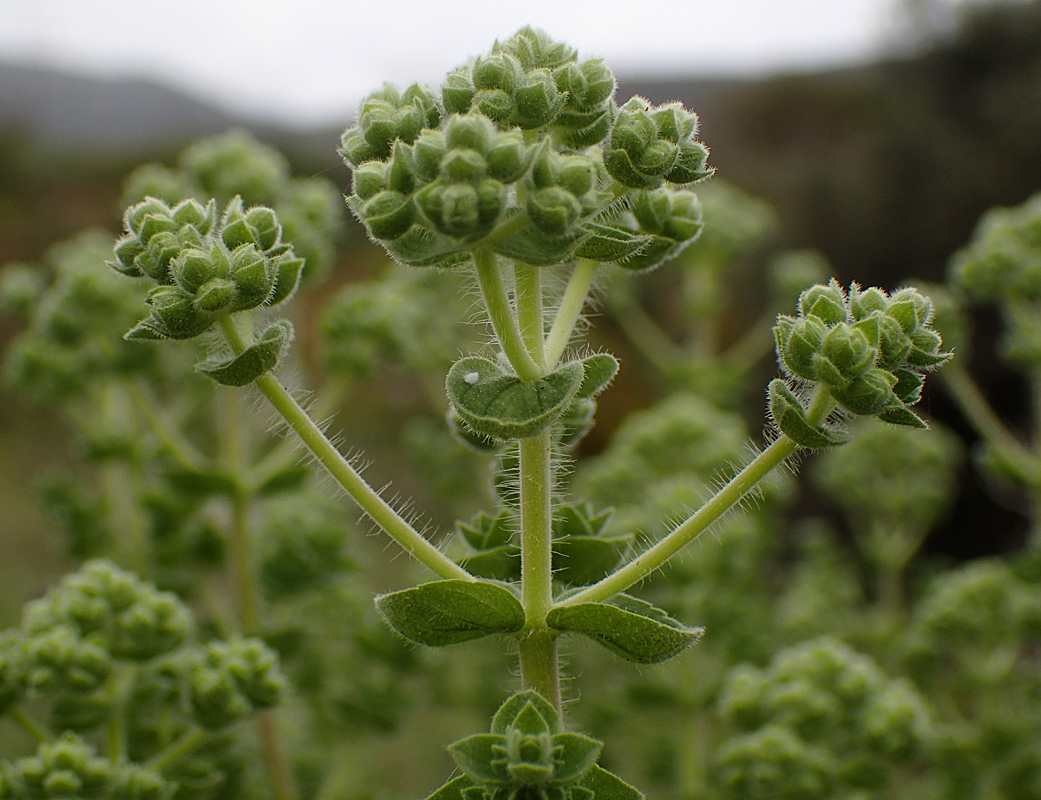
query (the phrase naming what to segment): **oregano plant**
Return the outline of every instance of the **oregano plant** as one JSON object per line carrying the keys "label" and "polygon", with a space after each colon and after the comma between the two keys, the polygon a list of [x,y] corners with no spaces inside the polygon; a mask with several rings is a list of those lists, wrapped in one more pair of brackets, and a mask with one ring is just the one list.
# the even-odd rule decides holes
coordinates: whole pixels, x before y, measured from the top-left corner
{"label": "oregano plant", "polygon": [[[388,627],[413,645],[439,648],[494,636],[517,666],[519,691],[502,698],[488,728],[445,745],[460,774],[430,780],[430,797],[440,800],[636,800],[642,793],[602,764],[603,742],[574,728],[561,648],[582,640],[636,665],[654,665],[682,656],[706,630],[640,596],[640,587],[711,526],[747,500],[773,470],[805,454],[843,446],[855,432],[855,417],[911,428],[927,427],[915,409],[927,374],[952,357],[932,326],[932,302],[913,287],[888,291],[832,281],[807,287],[773,328],[780,375],[767,387],[768,443],[697,506],[654,540],[611,528],[611,508],[569,493],[568,468],[620,363],[587,345],[585,313],[603,275],[646,273],[679,256],[705,225],[695,188],[713,175],[693,110],[617,97],[610,68],[537,30],[525,28],[447,75],[440,88],[383,86],[362,102],[356,123],[342,134],[340,152],[352,175],[345,202],[372,238],[399,266],[471,283],[488,336],[457,359],[443,376],[447,431],[493,462],[493,505],[457,522],[455,542],[434,540],[409,511],[374,488],[287,383],[295,326],[283,315],[314,260],[322,261],[323,190],[289,191],[276,170],[248,170],[240,139],[187,156],[183,170],[140,173],[132,184],[136,193],[108,263],[125,282],[146,288],[134,298],[140,310],[121,343],[149,363],[158,347],[179,370],[186,351],[222,398],[249,386],[316,463],[382,532],[430,573],[424,583],[379,591],[374,605]],[[0,641],[0,702],[40,743],[39,755],[5,765],[0,796],[164,797],[191,790],[189,759],[217,731],[279,702],[288,685],[274,653],[259,641],[235,638],[191,646],[188,610],[104,562],[91,562],[84,574],[114,588],[75,602],[51,598],[53,626],[40,611]],[[737,726],[778,725],[730,742],[721,758],[732,787],[751,781],[744,766],[758,741],[794,760],[831,735],[846,737],[835,751],[878,771],[875,743],[910,759],[932,723],[917,696],[829,639],[807,656],[800,650],[763,671],[730,678],[721,703]],[[252,634],[260,625],[246,511],[303,484],[294,456],[276,446],[257,455],[265,469],[253,470],[237,436],[231,462],[196,452],[160,417],[150,419],[183,486],[230,502],[241,628]],[[790,660],[818,679],[816,661],[867,676],[862,695],[839,698],[853,710],[799,738],[776,721],[772,690],[783,693]],[[274,584],[320,581],[329,551],[317,535],[296,551],[290,529],[269,569]],[[55,708],[76,719],[55,721],[56,736],[35,724],[18,704],[53,683],[61,689]],[[259,726],[276,796],[286,800],[296,793],[275,729]],[[160,715],[167,706],[189,714],[127,748],[126,729],[149,707]],[[813,797],[825,797],[831,785],[868,786],[815,765],[816,750],[801,764]],[[94,711],[108,732],[106,757],[78,736]],[[900,740],[885,739],[891,708],[914,715]],[[364,327],[346,305],[328,325],[354,335]],[[106,683],[117,658],[135,662],[124,679]],[[65,660],[46,674],[49,647]],[[849,688],[827,686],[811,694],[815,700]],[[113,702],[133,705],[133,713],[111,713]]]}

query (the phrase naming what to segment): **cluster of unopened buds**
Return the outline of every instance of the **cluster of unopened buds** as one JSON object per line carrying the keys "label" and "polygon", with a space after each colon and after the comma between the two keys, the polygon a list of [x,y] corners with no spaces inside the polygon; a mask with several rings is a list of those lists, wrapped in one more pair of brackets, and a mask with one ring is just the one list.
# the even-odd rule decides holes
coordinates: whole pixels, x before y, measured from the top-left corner
{"label": "cluster of unopened buds", "polygon": [[780,316],[774,329],[779,360],[796,385],[777,379],[770,384],[770,412],[780,431],[804,447],[817,448],[845,442],[845,433],[811,418],[800,393],[815,385],[844,410],[855,416],[875,416],[886,422],[923,428],[926,424],[909,408],[920,399],[926,371],[936,368],[952,356],[942,349],[941,337],[931,328],[932,308],[930,300],[911,287],[889,295],[878,288],[863,290],[854,283],[847,294],[834,280],[827,285],[813,286],[801,295],[797,317]]}
{"label": "cluster of unopened buds", "polygon": [[677,188],[708,176],[707,149],[696,140],[697,116],[674,103],[656,108],[636,97],[620,108],[613,102],[614,76],[600,60],[579,61],[574,50],[526,28],[485,55],[447,75],[439,94],[416,84],[401,92],[388,85],[362,102],[358,123],[343,134],[341,154],[354,171],[353,192],[347,202],[371,233],[397,260],[414,265],[454,266],[468,261],[468,249],[485,245],[498,254],[536,265],[561,264],[577,256],[647,268],[663,261],[700,232],[700,209],[693,195]]}

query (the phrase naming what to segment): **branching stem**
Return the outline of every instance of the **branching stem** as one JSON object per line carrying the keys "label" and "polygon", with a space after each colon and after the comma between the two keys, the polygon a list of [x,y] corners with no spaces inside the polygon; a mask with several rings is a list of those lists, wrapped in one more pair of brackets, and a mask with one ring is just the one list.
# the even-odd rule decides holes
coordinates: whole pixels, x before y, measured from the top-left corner
{"label": "branching stem", "polygon": [[[603,601],[638,583],[663,566],[666,562],[748,494],[772,470],[786,460],[799,449],[799,444],[782,434],[693,514],[656,544],[599,582],[563,600],[559,605],[564,606],[585,602]],[[821,387],[807,415],[812,424],[819,424],[836,405],[829,394]]]}
{"label": "branching stem", "polygon": [[475,250],[473,255],[477,279],[492,326],[502,348],[518,377],[524,381],[535,380],[543,376],[543,371],[531,356],[524,342],[493,253],[487,250]]}
{"label": "branching stem", "polygon": [[[443,578],[474,580],[473,576],[445,555],[396,512],[361,476],[336,448],[289,392],[275,377],[268,373],[255,380],[257,387],[317,460],[370,518],[406,551]],[[226,317],[220,323],[222,332],[234,352],[241,353],[246,348],[230,317]]]}
{"label": "branching stem", "polygon": [[555,366],[563,354],[574,333],[583,310],[599,264],[593,260],[580,258],[575,265],[545,343],[545,355],[547,366]]}

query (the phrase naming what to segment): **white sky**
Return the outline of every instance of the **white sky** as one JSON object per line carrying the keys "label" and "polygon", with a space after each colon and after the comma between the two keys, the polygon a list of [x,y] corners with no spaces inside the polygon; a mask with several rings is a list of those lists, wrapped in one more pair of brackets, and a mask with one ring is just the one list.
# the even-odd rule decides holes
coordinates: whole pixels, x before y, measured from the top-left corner
{"label": "white sky", "polygon": [[867,58],[892,46],[898,0],[519,0],[454,0],[444,3],[405,0],[9,0],[0,0],[0,58],[69,67],[94,74],[153,78],[183,88],[256,117],[292,119],[308,124],[352,117],[357,99],[386,80],[402,86],[417,80],[436,86],[445,72],[529,23],[576,47],[581,56],[603,56],[616,72],[746,73],[844,63]]}

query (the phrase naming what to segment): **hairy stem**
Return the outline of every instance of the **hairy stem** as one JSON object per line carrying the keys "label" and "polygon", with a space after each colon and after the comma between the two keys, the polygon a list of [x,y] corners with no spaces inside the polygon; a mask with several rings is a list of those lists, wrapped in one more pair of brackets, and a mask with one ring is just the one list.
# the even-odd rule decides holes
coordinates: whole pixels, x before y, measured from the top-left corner
{"label": "hairy stem", "polygon": [[[473,576],[455,563],[430,542],[393,509],[361,476],[336,448],[287,390],[275,377],[268,373],[254,381],[257,387],[317,460],[368,516],[406,551],[443,578],[474,580]],[[234,352],[241,353],[246,347],[229,317],[221,320],[221,329]]]}
{"label": "hairy stem", "polygon": [[560,711],[561,705],[556,634],[546,626],[545,619],[552,605],[552,519],[551,496],[553,483],[550,434],[546,432],[519,441],[519,480],[521,523],[521,600],[525,610],[526,626],[520,638],[520,653],[521,675],[526,687],[538,691]]}
{"label": "hairy stem", "polygon": [[475,250],[473,255],[478,283],[495,333],[502,348],[518,377],[524,381],[535,380],[543,376],[543,371],[533,359],[524,342],[504,285],[493,253],[486,250]]}
{"label": "hairy stem", "polygon": [[[799,449],[799,444],[782,434],[695,512],[656,544],[599,582],[565,599],[560,605],[565,606],[577,603],[605,600],[640,582],[665,564],[673,555],[692,541],[710,525],[738,503],[772,470],[781,464]],[[812,424],[819,424],[834,407],[834,402],[826,391],[820,388],[807,416]]]}
{"label": "hairy stem", "polygon": [[541,271],[536,267],[520,263],[515,263],[515,281],[518,322],[522,343],[542,374],[546,371],[546,358],[544,346],[543,313]]}
{"label": "hairy stem", "polygon": [[573,335],[584,307],[599,264],[591,259],[580,258],[575,265],[545,343],[545,356],[547,364],[551,367],[557,364]]}

